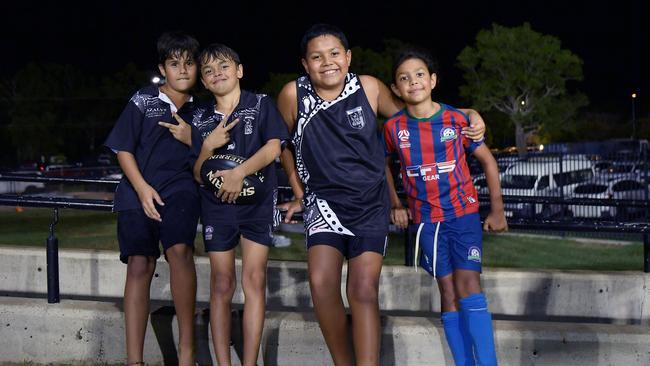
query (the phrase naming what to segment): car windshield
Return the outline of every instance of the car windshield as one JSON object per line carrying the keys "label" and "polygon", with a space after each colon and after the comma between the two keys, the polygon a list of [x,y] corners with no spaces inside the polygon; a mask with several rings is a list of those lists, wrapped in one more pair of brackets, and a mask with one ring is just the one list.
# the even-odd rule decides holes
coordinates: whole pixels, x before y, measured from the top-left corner
{"label": "car windshield", "polygon": [[603,193],[607,190],[607,186],[606,185],[596,184],[583,184],[585,185],[580,185],[575,188],[574,193],[577,194],[596,194]]}
{"label": "car windshield", "polygon": [[501,184],[502,188],[528,189],[534,188],[535,182],[538,177],[531,175],[515,175],[505,174],[501,179]]}

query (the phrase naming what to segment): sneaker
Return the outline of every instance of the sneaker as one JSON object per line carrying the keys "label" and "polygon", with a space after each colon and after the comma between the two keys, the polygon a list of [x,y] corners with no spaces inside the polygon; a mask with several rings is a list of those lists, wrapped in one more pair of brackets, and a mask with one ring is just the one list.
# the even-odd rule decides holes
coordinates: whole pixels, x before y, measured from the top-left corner
{"label": "sneaker", "polygon": [[287,247],[291,245],[291,239],[285,236],[281,235],[274,235],[272,241],[273,246],[276,247]]}

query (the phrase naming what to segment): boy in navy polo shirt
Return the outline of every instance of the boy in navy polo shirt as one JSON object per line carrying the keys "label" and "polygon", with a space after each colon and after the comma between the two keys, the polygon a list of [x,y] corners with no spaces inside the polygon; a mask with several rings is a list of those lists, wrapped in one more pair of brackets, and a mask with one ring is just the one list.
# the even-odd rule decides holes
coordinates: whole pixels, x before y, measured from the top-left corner
{"label": "boy in navy polo shirt", "polygon": [[199,45],[194,38],[183,33],[176,32],[162,34],[157,43],[160,71],[167,81],[162,87],[150,86],[138,91],[130,100],[104,144],[116,152],[124,177],[116,189],[114,210],[118,212],[118,237],[120,249],[120,258],[127,266],[124,300],[127,358],[127,365],[143,364],[143,347],[149,311],[149,296],[151,280],[160,254],[159,243],[163,245],[165,256],[170,266],[170,282],[179,328],[178,352],[180,365],[193,365],[193,328],[196,288],[196,276],[193,255],[193,244],[198,220],[199,202],[190,162],[191,129],[179,116],[191,118],[195,110],[192,97],[189,93],[196,81],[197,67],[195,61]]}
{"label": "boy in navy polo shirt", "polygon": [[[397,226],[406,227],[410,216],[413,220],[412,230],[416,231],[416,259],[421,245],[420,265],[436,278],[440,289],[443,326],[456,365],[497,365],[491,319],[485,296],[481,291],[480,278],[482,255],[482,237],[480,220],[478,212],[479,204],[466,161],[466,151],[473,154],[480,162],[485,172],[490,193],[491,210],[482,227],[487,231],[505,231],[507,227],[501,195],[497,164],[486,145],[481,142],[473,142],[459,133],[469,124],[469,117],[460,110],[431,100],[431,93],[436,84],[437,71],[431,56],[423,50],[407,49],[399,55],[393,67],[393,91],[405,102],[406,107],[384,123],[384,136],[387,153],[397,153],[401,166],[401,173],[409,204],[408,213],[403,209],[391,183],[389,187],[393,209],[391,217]],[[390,168],[390,159],[386,159],[386,166]]]}
{"label": "boy in navy polo shirt", "polygon": [[[210,297],[210,323],[216,357],[220,365],[230,365],[231,302],[236,287],[235,262],[235,247],[241,242],[242,264],[242,285],[245,297],[243,317],[244,331],[244,346],[243,365],[256,365],[259,350],[265,314],[266,269],[269,248],[272,244],[272,233],[277,192],[277,184],[273,162],[280,154],[282,141],[288,139],[288,133],[281,117],[270,97],[241,90],[239,81],[243,75],[243,68],[238,55],[233,49],[221,44],[212,44],[202,51],[199,57],[202,83],[215,97],[214,102],[206,108],[191,122],[194,126],[192,149],[198,158],[194,167],[195,176],[200,183],[200,168],[204,161],[214,154],[234,154],[248,160],[233,169],[218,172],[225,179],[218,193],[203,186],[199,188],[201,199],[201,216],[205,249],[209,254],[211,266]],[[246,205],[234,203],[241,191],[244,177],[258,171],[264,176],[262,189],[257,189],[256,196],[260,197],[255,203]]]}

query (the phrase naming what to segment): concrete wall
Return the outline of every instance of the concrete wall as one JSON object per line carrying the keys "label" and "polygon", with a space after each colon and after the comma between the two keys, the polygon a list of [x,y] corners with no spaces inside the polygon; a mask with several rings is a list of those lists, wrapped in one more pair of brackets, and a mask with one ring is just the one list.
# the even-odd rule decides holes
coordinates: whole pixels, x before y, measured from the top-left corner
{"label": "concrete wall", "polygon": [[[487,268],[482,277],[484,290],[489,298],[491,312],[496,314],[512,316],[522,316],[528,319],[561,320],[583,319],[619,323],[650,324],[650,275],[639,272],[616,272],[600,273],[573,271],[531,271],[496,269]],[[59,254],[61,296],[90,298],[122,298],[126,266],[119,262],[117,252],[66,250]],[[436,285],[432,278],[422,270],[417,271],[403,266],[385,266],[382,271],[380,287],[381,310],[395,310],[417,312],[439,312],[439,297]],[[0,294],[18,294],[22,293],[43,294],[47,293],[45,249],[0,248]],[[299,308],[312,307],[307,278],[306,264],[302,262],[272,262],[268,265],[268,307],[273,308],[295,307]],[[152,284],[151,298],[155,300],[170,300],[168,265],[161,259],[158,264]],[[196,257],[198,283],[197,301],[209,302],[209,265],[207,257]],[[243,293],[239,287],[234,302],[239,303],[243,302]],[[241,264],[238,260],[236,269],[241,270]]]}
{"label": "concrete wall", "polygon": [[[76,365],[123,364],[125,355],[123,336],[123,314],[115,304],[90,301],[65,300],[58,304],[48,304],[42,299],[0,297],[0,363],[59,364]],[[643,326],[511,321],[495,321],[495,337],[500,365],[534,366],[605,366],[618,365],[635,366],[650,365],[650,330]],[[268,312],[260,354],[260,365],[311,366],[332,365],[331,360],[313,315],[309,313]],[[439,320],[428,317],[398,317],[384,316],[382,320],[382,348],[381,365],[438,366],[452,366],[453,362],[447,348]],[[175,364],[174,349],[176,330],[173,314],[165,307],[152,313],[145,343],[145,359],[149,365]],[[205,314],[197,316],[197,360],[200,365],[217,365],[211,358],[209,332]],[[241,349],[241,336],[237,331],[241,326],[240,317],[235,313],[232,351],[234,364],[239,365],[238,353]]]}

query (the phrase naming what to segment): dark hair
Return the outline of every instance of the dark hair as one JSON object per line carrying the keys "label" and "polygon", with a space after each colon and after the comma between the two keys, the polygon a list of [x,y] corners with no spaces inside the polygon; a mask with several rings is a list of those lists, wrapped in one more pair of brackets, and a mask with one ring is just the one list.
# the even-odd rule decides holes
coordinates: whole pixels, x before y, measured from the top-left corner
{"label": "dark hair", "polygon": [[311,26],[304,34],[301,41],[301,53],[302,57],[306,57],[307,46],[310,41],[315,38],[320,36],[329,35],[333,36],[339,39],[343,46],[346,51],[349,49],[348,41],[345,35],[341,29],[333,25],[319,23]]}
{"label": "dark hair", "polygon": [[188,56],[195,60],[197,56],[199,48],[199,42],[193,37],[181,31],[174,31],[172,32],[165,32],[159,37],[157,42],[158,60],[159,64],[163,65],[167,59],[180,57],[187,52]]}
{"label": "dark hair", "polygon": [[416,47],[410,47],[402,50],[398,53],[394,60],[392,69],[392,73],[393,83],[397,82],[396,81],[396,72],[400,65],[406,61],[410,59],[418,59],[424,62],[430,74],[438,74],[438,66],[437,62],[430,52],[422,48]]}
{"label": "dark hair", "polygon": [[198,58],[201,65],[203,65],[209,62],[213,59],[218,59],[229,60],[233,61],[237,65],[241,64],[239,56],[234,50],[227,46],[223,44],[217,43],[213,43],[203,49],[200,53]]}

